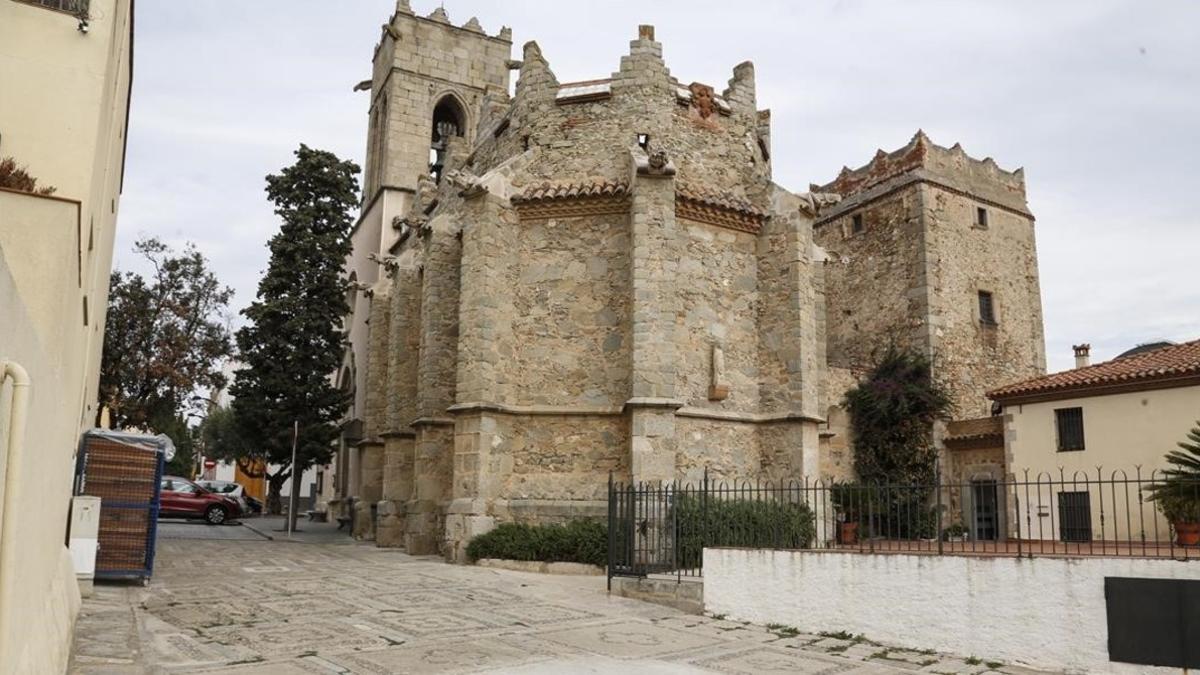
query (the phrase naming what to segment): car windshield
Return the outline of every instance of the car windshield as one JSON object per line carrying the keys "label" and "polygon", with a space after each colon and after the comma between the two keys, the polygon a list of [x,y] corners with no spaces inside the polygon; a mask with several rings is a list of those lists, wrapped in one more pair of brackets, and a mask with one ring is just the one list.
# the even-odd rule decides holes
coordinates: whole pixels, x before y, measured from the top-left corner
{"label": "car windshield", "polygon": [[189,494],[198,492],[199,488],[196,486],[190,483],[179,481],[173,481],[173,491],[177,493],[184,493]]}

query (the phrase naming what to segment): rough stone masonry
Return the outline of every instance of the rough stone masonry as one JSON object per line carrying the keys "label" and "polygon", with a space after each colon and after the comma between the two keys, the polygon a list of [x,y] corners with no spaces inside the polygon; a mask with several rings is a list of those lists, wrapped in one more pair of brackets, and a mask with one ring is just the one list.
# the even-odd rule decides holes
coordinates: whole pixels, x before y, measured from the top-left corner
{"label": "rough stone masonry", "polygon": [[[642,26],[611,76],[583,82],[560,83],[535,41],[511,60],[511,31],[488,36],[475,18],[458,27],[441,8],[422,18],[403,0],[381,31],[371,80],[359,85],[371,98],[363,209],[346,269],[354,292],[342,384],[355,393],[338,459],[335,507],[356,510],[355,534],[415,554],[436,553],[461,561],[468,539],[504,521],[541,522],[604,514],[606,480],[661,481],[713,478],[777,480],[802,476],[848,477],[852,471],[842,395],[889,341],[931,353],[964,418],[986,417],[985,389],[1045,371],[1033,224],[1020,171],[1010,173],[918,134],[903,148],[802,194],[776,185],[771,176],[770,111],[757,108],[754,65],[739,63],[724,89],[672,77],[651,26]],[[973,450],[966,473],[1003,466],[1001,443]]]}

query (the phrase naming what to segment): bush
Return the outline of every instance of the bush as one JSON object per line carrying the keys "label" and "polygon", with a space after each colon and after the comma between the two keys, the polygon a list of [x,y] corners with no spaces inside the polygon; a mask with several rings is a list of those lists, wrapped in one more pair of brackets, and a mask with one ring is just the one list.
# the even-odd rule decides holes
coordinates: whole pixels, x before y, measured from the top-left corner
{"label": "bush", "polygon": [[700,567],[703,547],[734,547],[800,549],[810,547],[815,537],[815,516],[807,504],[788,502],[708,499],[706,504],[702,498],[690,495],[679,496],[676,503],[678,527],[679,568]]}
{"label": "bush", "polygon": [[534,525],[515,523],[504,523],[487,533],[474,537],[467,546],[467,554],[471,561],[487,558],[532,561],[559,562],[574,562],[605,566],[607,562],[607,527],[602,523],[586,520],[575,520],[562,525]]}

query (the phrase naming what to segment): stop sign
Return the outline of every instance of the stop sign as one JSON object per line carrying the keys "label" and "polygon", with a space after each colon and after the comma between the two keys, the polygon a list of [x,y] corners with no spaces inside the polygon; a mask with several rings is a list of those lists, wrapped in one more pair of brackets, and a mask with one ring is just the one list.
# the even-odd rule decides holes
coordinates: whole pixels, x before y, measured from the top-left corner
{"label": "stop sign", "polygon": [[211,469],[216,467],[217,462],[214,460],[204,460],[204,467],[207,469]]}

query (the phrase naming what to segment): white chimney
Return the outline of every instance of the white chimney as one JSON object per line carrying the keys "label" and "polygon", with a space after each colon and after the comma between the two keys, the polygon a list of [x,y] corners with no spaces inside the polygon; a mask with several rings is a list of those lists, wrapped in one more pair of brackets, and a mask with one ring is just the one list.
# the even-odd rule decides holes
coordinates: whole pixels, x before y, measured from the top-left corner
{"label": "white chimney", "polygon": [[1075,345],[1073,347],[1075,358],[1075,368],[1081,368],[1086,367],[1090,365],[1090,344],[1084,343],[1085,344]]}

